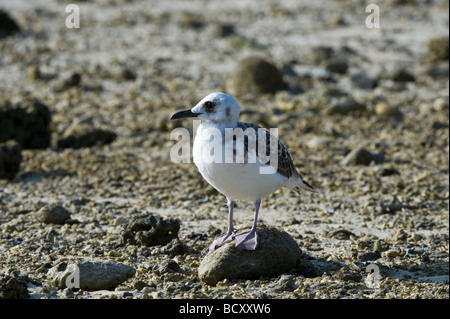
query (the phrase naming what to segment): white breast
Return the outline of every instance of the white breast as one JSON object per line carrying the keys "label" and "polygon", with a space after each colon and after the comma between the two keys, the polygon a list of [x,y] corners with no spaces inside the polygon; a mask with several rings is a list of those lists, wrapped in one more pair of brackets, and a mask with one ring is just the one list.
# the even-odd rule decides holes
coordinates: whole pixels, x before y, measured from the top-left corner
{"label": "white breast", "polygon": [[[286,185],[287,179],[277,173],[269,174],[261,174],[260,168],[266,166],[258,161],[255,163],[225,163],[225,151],[232,149],[232,145],[224,145],[221,137],[223,136],[220,128],[201,125],[198,127],[193,149],[193,159],[201,174],[205,180],[221,193],[230,199],[235,200],[254,200],[258,197],[263,197]],[[212,140],[211,135],[220,140]]]}

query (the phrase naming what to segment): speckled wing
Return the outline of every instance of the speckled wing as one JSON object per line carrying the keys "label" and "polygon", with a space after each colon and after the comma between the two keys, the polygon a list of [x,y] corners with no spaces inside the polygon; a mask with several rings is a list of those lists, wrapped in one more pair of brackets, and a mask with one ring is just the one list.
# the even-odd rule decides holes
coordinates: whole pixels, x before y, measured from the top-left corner
{"label": "speckled wing", "polygon": [[[255,129],[256,139],[256,154],[258,154],[258,131],[264,130],[266,135],[266,154],[269,158],[270,154],[270,142],[277,143],[278,147],[278,161],[277,165],[271,165],[270,160],[267,161],[266,165],[269,165],[276,169],[277,173],[287,178],[296,177],[301,177],[297,171],[294,164],[292,159],[288,151],[280,141],[268,131],[255,124],[248,122],[238,122],[236,127],[240,128],[244,131],[249,128]],[[245,157],[247,163],[248,145],[249,145],[247,136],[244,136],[244,151],[246,155]]]}

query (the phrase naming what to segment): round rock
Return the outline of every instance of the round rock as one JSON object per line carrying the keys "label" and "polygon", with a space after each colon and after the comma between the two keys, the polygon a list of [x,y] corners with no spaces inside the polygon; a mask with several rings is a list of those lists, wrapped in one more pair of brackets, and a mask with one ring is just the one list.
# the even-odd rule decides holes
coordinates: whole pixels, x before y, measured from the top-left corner
{"label": "round rock", "polygon": [[249,93],[273,93],[285,89],[286,85],[282,79],[282,75],[276,66],[269,62],[258,57],[248,57],[239,61],[233,71],[232,78],[232,86],[235,94],[239,95]]}
{"label": "round rock", "polygon": [[230,279],[256,279],[262,276],[276,276],[295,268],[301,257],[301,251],[295,240],[287,233],[276,228],[267,226],[260,224],[258,228],[259,243],[257,249],[253,251],[246,251],[235,248],[234,241],[228,243],[221,247],[209,252],[201,262],[199,266],[198,272],[200,280],[210,285],[214,285],[225,278]]}
{"label": "round rock", "polygon": [[68,210],[61,206],[53,204],[51,204],[43,207],[37,212],[39,219],[43,222],[47,224],[59,224],[61,225],[65,223],[71,216]]}

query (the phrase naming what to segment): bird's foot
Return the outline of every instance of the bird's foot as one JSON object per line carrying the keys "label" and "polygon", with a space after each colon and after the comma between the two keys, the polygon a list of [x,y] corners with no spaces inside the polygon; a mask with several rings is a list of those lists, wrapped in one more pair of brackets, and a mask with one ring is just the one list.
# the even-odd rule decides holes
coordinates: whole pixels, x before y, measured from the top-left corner
{"label": "bird's foot", "polygon": [[228,242],[232,241],[233,240],[235,235],[234,232],[227,232],[227,233],[220,236],[214,239],[214,240],[209,247],[209,251],[212,251]]}
{"label": "bird's foot", "polygon": [[258,236],[256,230],[251,230],[235,235],[235,244],[236,248],[242,249],[245,250],[255,250],[258,244]]}

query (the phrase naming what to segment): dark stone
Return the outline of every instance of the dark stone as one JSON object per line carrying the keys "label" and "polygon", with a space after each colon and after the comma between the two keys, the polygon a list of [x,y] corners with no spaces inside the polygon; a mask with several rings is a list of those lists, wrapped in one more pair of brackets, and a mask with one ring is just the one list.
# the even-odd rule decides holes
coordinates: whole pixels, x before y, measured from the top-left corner
{"label": "dark stone", "polygon": [[22,277],[15,270],[10,274],[0,275],[0,299],[27,299],[29,296],[27,288],[27,282],[26,278]]}
{"label": "dark stone", "polygon": [[0,144],[0,179],[12,179],[16,175],[19,170],[20,164],[22,160],[21,146],[14,140],[10,140]]}
{"label": "dark stone", "polygon": [[20,32],[20,28],[17,23],[13,20],[7,12],[3,10],[0,10],[0,39],[3,38],[13,35]]}
{"label": "dark stone", "polygon": [[357,147],[359,148],[356,148],[348,154],[346,156],[341,162],[342,165],[369,165],[372,161],[378,164],[383,162],[384,160],[384,156],[380,153],[375,154],[361,147]]}
{"label": "dark stone", "polygon": [[122,239],[122,243],[128,244],[148,246],[165,245],[171,242],[173,239],[178,238],[178,233],[180,226],[179,220],[169,219],[165,220],[158,216],[151,215],[151,216],[134,217],[127,225],[125,225],[121,233]]}
{"label": "dark stone", "polygon": [[239,95],[250,93],[274,93],[278,91],[286,89],[286,85],[283,80],[281,73],[275,65],[258,57],[248,57],[239,61],[233,71],[232,76],[232,87],[236,94]]}
{"label": "dark stone", "polygon": [[375,252],[370,252],[364,253],[358,256],[358,260],[361,262],[375,261],[376,260],[380,258],[381,258],[381,253],[378,251],[373,251]]}
{"label": "dark stone", "polygon": [[48,147],[50,144],[50,131],[48,127],[51,120],[51,115],[48,107],[37,100],[24,100],[13,105],[7,100],[0,101],[0,142],[6,141],[12,139],[16,140],[21,145],[23,149],[39,149]]}

